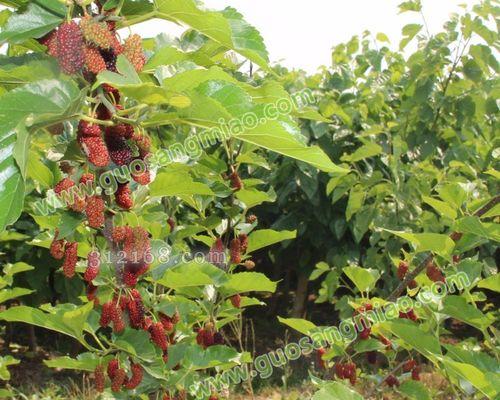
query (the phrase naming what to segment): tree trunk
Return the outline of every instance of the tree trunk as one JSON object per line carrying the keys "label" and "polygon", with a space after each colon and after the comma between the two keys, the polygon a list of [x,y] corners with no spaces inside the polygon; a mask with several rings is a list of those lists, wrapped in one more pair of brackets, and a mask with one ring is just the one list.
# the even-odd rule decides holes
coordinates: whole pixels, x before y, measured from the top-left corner
{"label": "tree trunk", "polygon": [[308,294],[308,284],[309,280],[307,275],[301,274],[298,275],[297,290],[296,288],[294,303],[292,311],[292,318],[303,318],[305,309],[305,305]]}

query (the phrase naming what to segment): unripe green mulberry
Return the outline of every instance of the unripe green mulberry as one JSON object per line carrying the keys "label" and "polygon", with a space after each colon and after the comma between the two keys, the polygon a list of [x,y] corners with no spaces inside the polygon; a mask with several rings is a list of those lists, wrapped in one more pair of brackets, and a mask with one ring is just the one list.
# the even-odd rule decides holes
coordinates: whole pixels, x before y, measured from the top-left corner
{"label": "unripe green mulberry", "polygon": [[80,27],[82,31],[84,37],[86,41],[90,42],[103,49],[110,49],[115,41],[113,33],[109,30],[108,25],[104,22],[100,22],[91,17],[92,16],[87,15],[82,18],[80,22]]}

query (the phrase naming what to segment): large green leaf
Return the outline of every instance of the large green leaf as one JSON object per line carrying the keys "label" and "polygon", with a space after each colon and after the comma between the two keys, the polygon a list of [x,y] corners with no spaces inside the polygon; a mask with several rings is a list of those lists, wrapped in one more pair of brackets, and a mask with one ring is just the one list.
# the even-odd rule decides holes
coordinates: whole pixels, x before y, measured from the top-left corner
{"label": "large green leaf", "polygon": [[90,302],[83,306],[79,307],[71,305],[61,305],[53,309],[53,312],[45,312],[39,309],[26,306],[13,307],[0,313],[0,320],[12,322],[23,322],[59,332],[72,337],[83,342],[83,333],[88,316],[93,308],[93,303]]}
{"label": "large green leaf", "polygon": [[70,369],[75,370],[90,371],[94,371],[96,367],[99,363],[99,359],[92,353],[82,353],[77,356],[77,358],[73,358],[66,356],[60,357],[56,357],[49,360],[44,360],[44,364],[51,368]]}
{"label": "large green leaf", "polygon": [[168,171],[159,173],[154,181],[150,185],[150,192],[151,196],[171,196],[202,195],[214,195],[213,191],[205,184],[200,182],[195,182],[189,173],[180,171]]}
{"label": "large green leaf", "polygon": [[343,267],[343,271],[361,292],[368,292],[373,289],[380,276],[380,272],[377,270],[364,268],[357,266],[349,266],[344,268]]}
{"label": "large green leaf", "polygon": [[477,217],[472,216],[468,216],[461,219],[456,222],[455,229],[460,232],[473,234],[486,239],[495,241],[500,242],[500,228],[499,224],[495,223],[489,223],[483,222]]}
{"label": "large green leaf", "polygon": [[260,35],[257,30],[247,23],[237,11],[232,8],[227,8],[222,12],[218,12],[200,9],[194,0],[155,0],[156,14],[159,17],[189,26],[217,42],[228,49],[232,49],[251,60],[264,69],[268,70],[268,57],[266,48]]}
{"label": "large green leaf", "polygon": [[429,392],[423,383],[411,380],[405,382],[399,387],[399,391],[405,394],[409,399],[414,400],[432,400]]}
{"label": "large green leaf", "polygon": [[428,358],[432,359],[441,354],[441,348],[438,339],[434,336],[424,331],[422,326],[408,320],[392,320],[384,323],[393,334],[401,339],[416,350]]}
{"label": "large green leaf", "polygon": [[0,160],[0,207],[3,211],[0,216],[0,229],[14,222],[18,217],[22,209],[24,196],[24,176],[27,163],[27,156],[29,137],[26,127],[36,129],[37,126],[47,125],[69,117],[74,114],[81,104],[83,95],[73,82],[49,79],[31,83],[17,88],[0,96],[0,147],[6,155]]}
{"label": "large green leaf", "polygon": [[452,239],[447,235],[432,233],[413,233],[389,230],[386,230],[412,243],[416,252],[420,252],[431,251],[446,258],[449,257],[455,245]]}
{"label": "large green leaf", "polygon": [[187,287],[201,286],[213,284],[217,286],[221,284],[225,279],[225,272],[209,263],[192,262],[182,264],[167,270],[162,277],[156,282],[170,288],[177,289]]}
{"label": "large green leaf", "polygon": [[296,231],[276,231],[269,229],[263,229],[261,230],[257,230],[251,233],[249,237],[249,242],[247,252],[250,253],[257,250],[262,248],[285,240],[294,239],[296,236]]}
{"label": "large green leaf", "polygon": [[229,275],[228,280],[221,287],[221,291],[228,295],[253,291],[270,292],[275,292],[277,283],[273,282],[262,273],[252,272],[242,272]]}
{"label": "large green leaf", "polygon": [[489,398],[492,399],[498,394],[498,391],[492,386],[492,382],[488,379],[486,374],[482,371],[474,366],[466,363],[457,362],[448,358],[449,357],[444,357],[442,361],[446,368],[448,372],[454,375],[459,378],[464,379],[471,383],[475,387]]}
{"label": "large green leaf", "polygon": [[308,320],[296,318],[283,318],[278,316],[278,318],[279,322],[284,324],[297,331],[303,334],[303,335],[307,335],[312,331],[316,330],[316,325]]}
{"label": "large green leaf", "polygon": [[493,319],[482,313],[481,311],[470,304],[468,304],[465,298],[458,296],[454,296],[450,295],[445,298],[443,302],[443,308],[440,312],[472,326],[482,331],[483,331],[494,322],[494,317]]}
{"label": "large green leaf", "polygon": [[500,293],[500,273],[499,275],[498,273],[494,275],[484,279],[479,282],[477,286],[480,288],[484,288],[490,290]]}
{"label": "large green leaf", "polygon": [[66,12],[66,7],[62,3],[55,0],[45,0],[38,2],[30,2],[27,9],[21,13],[15,13],[9,18],[8,22],[0,33],[0,44],[7,41],[11,43],[20,43],[32,38],[39,38],[52,30],[62,22]]}

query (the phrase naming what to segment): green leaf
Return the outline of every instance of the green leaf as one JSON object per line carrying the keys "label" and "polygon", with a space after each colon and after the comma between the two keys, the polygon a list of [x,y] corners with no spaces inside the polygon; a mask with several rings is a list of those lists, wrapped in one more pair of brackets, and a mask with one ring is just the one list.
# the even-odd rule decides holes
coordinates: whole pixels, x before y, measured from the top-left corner
{"label": "green leaf", "polygon": [[400,50],[403,50],[412,39],[419,33],[422,28],[422,25],[418,24],[408,24],[403,28],[402,32],[404,37],[403,38],[400,42],[400,47],[399,45]]}
{"label": "green leaf", "polygon": [[83,353],[78,355],[76,359],[66,356],[53,358],[49,360],[44,360],[44,364],[50,368],[56,368],[87,371],[94,371],[96,367],[99,363],[99,359],[92,353]]}
{"label": "green leaf", "polygon": [[455,228],[456,231],[464,233],[468,233],[490,240],[496,241],[500,241],[500,225],[495,223],[490,223],[482,222],[478,217],[472,216],[468,216],[458,220],[456,223]]}
{"label": "green leaf", "polygon": [[384,151],[381,146],[375,143],[369,142],[360,147],[351,154],[342,156],[341,160],[348,162],[355,162],[360,161],[380,154]]}
{"label": "green leaf", "polygon": [[409,380],[405,382],[400,386],[399,386],[398,390],[409,397],[409,399],[416,400],[432,400],[429,392],[423,383],[411,380]]}
{"label": "green leaf", "polygon": [[157,280],[157,283],[170,288],[177,289],[187,287],[203,286],[212,284],[218,286],[225,281],[225,272],[210,263],[192,262],[182,264],[167,270],[161,279]]}
{"label": "green leaf", "polygon": [[[24,196],[24,188],[23,169],[26,164],[29,139],[25,127],[31,127],[48,125],[73,115],[80,106],[82,101],[82,94],[74,82],[58,80],[43,80],[18,87],[0,97],[0,147],[5,149],[7,156],[0,160],[0,207],[3,211],[0,216],[0,230],[17,219],[22,209]],[[18,133],[22,134],[19,141],[17,137]]]}
{"label": "green leaf", "polygon": [[477,285],[477,287],[486,289],[494,291],[498,293],[500,293],[500,273],[499,275],[498,273],[494,275],[484,279],[480,281]]}
{"label": "green leaf", "polygon": [[247,209],[249,209],[265,202],[272,202],[276,199],[274,194],[273,196],[268,193],[259,190],[255,188],[244,188],[236,192],[236,197],[242,202],[243,202]]}
{"label": "green leaf", "polygon": [[203,10],[198,7],[195,1],[191,0],[156,0],[155,3],[158,17],[174,21],[180,24],[189,26],[220,44],[228,49],[232,49],[251,60],[264,69],[269,70],[267,50],[259,33],[251,26],[243,20],[242,16],[233,9],[228,7],[222,12]]}
{"label": "green leaf", "polygon": [[441,348],[438,339],[434,336],[424,331],[421,326],[411,321],[398,319],[398,320],[389,321],[384,323],[393,334],[403,340],[407,344],[413,347],[417,351],[426,357],[432,360],[436,358],[434,357],[441,354]]}
{"label": "green leaf", "polygon": [[390,43],[390,41],[387,35],[381,32],[376,34],[376,39],[381,42]]}
{"label": "green leaf", "polygon": [[253,291],[262,292],[275,292],[277,283],[273,282],[262,273],[252,272],[242,272],[229,275],[228,279],[220,288],[225,295],[229,296],[235,294]]}
{"label": "green leaf", "polygon": [[158,173],[157,177],[150,185],[150,192],[151,196],[178,196],[201,195],[214,195],[214,193],[206,184],[199,182],[195,182],[188,172],[178,171],[168,171]]}
{"label": "green leaf", "polygon": [[7,367],[11,365],[15,365],[20,363],[20,360],[16,359],[9,355],[7,356],[0,356],[0,379],[6,381],[10,379],[10,372],[9,372]]}
{"label": "green leaf", "polygon": [[296,238],[296,231],[276,231],[269,229],[264,229],[253,231],[249,236],[249,242],[247,252],[250,253],[260,249],[282,241]]}
{"label": "green leaf", "polygon": [[429,251],[433,252],[446,258],[448,258],[453,250],[455,245],[454,241],[446,235],[433,233],[413,233],[383,229],[394,234],[412,243],[417,253]]}
{"label": "green leaf", "polygon": [[421,11],[422,7],[420,0],[409,0],[399,4],[400,14],[408,11],[419,12]]}
{"label": "green leaf", "polygon": [[278,319],[280,323],[284,324],[297,331],[307,336],[310,332],[315,330],[316,329],[316,325],[308,320],[296,318],[283,318],[278,316]]}
{"label": "green leaf", "polygon": [[35,2],[30,2],[25,12],[21,13],[16,13],[11,16],[0,34],[0,44],[7,42],[14,44],[23,42],[31,38],[39,38],[52,30],[62,22],[66,12],[66,7],[61,3],[56,0],[46,0],[43,7]]}
{"label": "green leaf", "polygon": [[0,320],[12,322],[23,322],[59,332],[72,337],[83,342],[83,332],[87,318],[93,308],[93,303],[90,302],[85,305],[80,307],[64,304],[54,308],[54,313],[48,313],[38,309],[26,306],[13,307],[0,313]]}
{"label": "green leaf", "polygon": [[[18,85],[43,79],[55,78],[59,74],[56,60],[43,54],[37,53],[30,53],[15,57],[8,57],[0,56],[0,81],[8,82],[11,85]],[[37,70],[37,74],[33,74],[33,70]]]}
{"label": "green leaf", "polygon": [[424,202],[428,204],[436,210],[439,214],[443,216],[451,219],[455,219],[457,217],[457,213],[456,210],[447,203],[427,196],[423,196],[422,199]]}
{"label": "green leaf", "polygon": [[126,352],[135,357],[145,361],[154,361],[157,356],[156,349],[150,339],[149,333],[145,331],[126,328],[124,332],[117,336],[115,338],[113,342],[116,347]]}
{"label": "green leaf", "polygon": [[349,221],[352,217],[362,206],[364,201],[365,195],[365,191],[361,185],[356,185],[350,192],[346,209],[346,221]]}
{"label": "green leaf", "polygon": [[19,288],[15,287],[17,288],[8,289],[4,289],[0,290],[0,304],[8,300],[27,295],[33,292],[33,290],[23,288]]}
{"label": "green leaf", "polygon": [[314,395],[311,400],[363,400],[363,397],[358,393],[352,389],[342,383],[338,382],[332,382],[325,385],[318,391]]}
{"label": "green leaf", "polygon": [[443,308],[440,312],[458,320],[466,323],[482,331],[489,327],[494,321],[486,315],[481,312],[481,311],[470,304],[468,304],[464,297],[448,295],[443,302]]}
{"label": "green leaf", "polygon": [[445,356],[442,361],[448,372],[471,383],[475,387],[489,398],[493,398],[498,394],[496,390],[492,387],[491,382],[487,378],[485,374],[479,369],[472,365],[464,363],[457,362],[452,360]]}
{"label": "green leaf", "polygon": [[380,272],[377,270],[364,268],[356,266],[343,267],[343,271],[361,292],[367,292],[371,291],[374,287],[380,276]]}

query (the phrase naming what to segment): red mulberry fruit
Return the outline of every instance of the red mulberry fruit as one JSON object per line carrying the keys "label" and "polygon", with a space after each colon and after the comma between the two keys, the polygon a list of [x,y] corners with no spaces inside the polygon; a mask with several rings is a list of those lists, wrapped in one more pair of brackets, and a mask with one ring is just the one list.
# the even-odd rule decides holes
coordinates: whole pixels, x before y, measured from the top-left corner
{"label": "red mulberry fruit", "polygon": [[100,266],[100,256],[98,252],[97,251],[93,251],[88,254],[87,261],[87,268],[84,274],[84,280],[88,282],[90,282],[96,278],[99,272]]}
{"label": "red mulberry fruit", "polygon": [[134,130],[133,126],[128,124],[121,123],[114,126],[107,127],[105,131],[107,136],[112,137],[127,139],[131,139],[132,138],[134,134]]}
{"label": "red mulberry fruit", "polygon": [[125,328],[125,324],[123,320],[121,308],[114,303],[113,302],[113,306],[110,311],[111,311],[111,320],[113,323],[113,330],[115,333],[119,333],[123,331]]}
{"label": "red mulberry fruit", "polygon": [[111,384],[111,388],[113,392],[119,392],[126,379],[126,372],[123,368],[118,368],[112,380]]}
{"label": "red mulberry fruit", "polygon": [[[102,305],[101,316],[99,322],[100,326],[103,327],[107,327],[111,321],[113,310],[115,308],[116,308],[115,304],[112,302],[108,302]],[[108,372],[109,370],[109,365],[108,367]]]}
{"label": "red mulberry fruit", "polygon": [[119,184],[117,190],[115,194],[115,200],[118,206],[126,210],[132,209],[133,205],[133,201],[131,196],[132,194],[130,189],[128,183],[126,184]]}
{"label": "red mulberry fruit", "polygon": [[59,260],[63,258],[65,253],[64,252],[65,240],[63,239],[57,239],[59,232],[60,231],[56,230],[53,241],[52,242],[50,246],[50,253],[52,257]]}
{"label": "red mulberry fruit", "polygon": [[407,361],[406,362],[403,366],[403,368],[402,368],[404,372],[409,372],[413,370],[416,366],[417,364],[415,360],[411,359]]}
{"label": "red mulberry fruit", "polygon": [[224,244],[223,245],[222,239],[218,238],[216,240],[210,249],[210,250],[207,256],[207,261],[219,267],[219,268],[223,268],[225,266],[226,260]]}
{"label": "red mulberry fruit", "polygon": [[57,59],[62,70],[67,74],[74,74],[80,70],[81,70],[84,64],[85,60],[83,48],[83,37],[79,26],[73,21],[62,23],[57,32]]}
{"label": "red mulberry fruit", "polygon": [[230,244],[230,255],[231,263],[238,264],[241,262],[241,247],[240,240],[238,239],[233,239]]}
{"label": "red mulberry fruit", "polygon": [[99,228],[104,225],[105,219],[104,210],[105,212],[105,203],[103,199],[99,196],[92,196],[87,199],[86,209],[85,207],[85,212],[87,216],[89,226],[93,228]]}
{"label": "red mulberry fruit", "polygon": [[248,235],[244,233],[240,233],[238,237],[239,241],[240,241],[241,253],[244,254],[246,253],[248,246]]}
{"label": "red mulberry fruit", "polygon": [[235,171],[231,173],[229,177],[231,184],[231,188],[235,189],[235,191],[238,191],[242,189],[243,187],[243,183],[241,179],[236,171]]}
{"label": "red mulberry fruit", "polygon": [[128,165],[132,160],[132,152],[130,148],[124,139],[117,137],[106,135],[106,142],[108,149],[109,155],[111,159],[115,164],[119,166]]}
{"label": "red mulberry fruit", "polygon": [[238,308],[240,308],[241,304],[241,296],[238,294],[234,295],[230,297],[231,304],[232,302],[233,307]]}
{"label": "red mulberry fruit", "polygon": [[409,268],[408,263],[401,261],[398,266],[397,273],[398,279],[403,280],[407,273]]}
{"label": "red mulberry fruit", "polygon": [[164,328],[161,322],[157,322],[157,323],[152,324],[150,328],[150,333],[152,341],[163,351],[167,350],[168,345]]}
{"label": "red mulberry fruit", "polygon": [[77,255],[78,243],[76,242],[68,242],[65,247],[65,254],[62,268],[63,272],[66,277],[70,278],[74,277],[76,265],[78,257]]}
{"label": "red mulberry fruit", "polygon": [[123,53],[128,60],[129,60],[136,70],[136,71],[140,72],[144,66],[145,62],[145,57],[142,46],[142,39],[139,35],[135,34],[127,38],[123,46]]}
{"label": "red mulberry fruit", "polygon": [[325,362],[322,357],[326,352],[327,351],[323,348],[319,348],[316,355],[317,357],[317,363],[320,369],[326,369],[326,365]]}
{"label": "red mulberry fruit", "polygon": [[57,30],[53,30],[46,35],[39,39],[38,40],[39,43],[47,47],[47,52],[50,56],[55,57],[57,57],[58,52],[57,47]]}
{"label": "red mulberry fruit", "polygon": [[112,359],[108,364],[107,368],[107,372],[108,376],[110,379],[114,379],[119,368],[119,363],[118,359]]}
{"label": "red mulberry fruit", "polygon": [[125,387],[130,390],[135,388],[141,383],[143,376],[143,370],[141,365],[139,364],[133,364],[132,362],[131,367],[132,375],[130,379],[126,382]]}
{"label": "red mulberry fruit", "polygon": [[79,138],[84,137],[100,137],[102,133],[100,126],[96,124],[94,124],[84,120],[80,120],[79,125],[78,123],[77,135]]}
{"label": "red mulberry fruit", "polygon": [[385,383],[390,387],[399,386],[400,383],[399,382],[398,377],[397,379],[394,375],[390,375],[385,379]]}
{"label": "red mulberry fruit", "polygon": [[95,368],[94,373],[94,379],[95,387],[96,391],[100,393],[104,391],[105,385],[105,377],[102,365],[99,365]]}
{"label": "red mulberry fruit", "polygon": [[124,241],[127,233],[127,229],[131,229],[130,228],[125,226],[120,226],[122,227],[114,227],[112,234],[112,238],[114,243],[120,243]]}
{"label": "red mulberry fruit", "polygon": [[151,181],[151,176],[149,171],[146,171],[140,174],[132,174],[132,176],[133,180],[139,184],[144,186],[149,184]]}
{"label": "red mulberry fruit", "polygon": [[87,46],[84,48],[85,60],[85,68],[90,72],[96,75],[105,70],[106,70],[106,63],[100,53],[99,50],[94,47]]}
{"label": "red mulberry fruit", "polygon": [[87,155],[88,161],[97,167],[105,167],[109,164],[110,156],[108,149],[102,137],[80,137],[79,142],[83,151]]}
{"label": "red mulberry fruit", "polygon": [[432,262],[427,266],[426,273],[427,276],[431,281],[436,282],[445,282],[445,278],[440,269]]}
{"label": "red mulberry fruit", "polygon": [[86,185],[87,183],[91,183],[94,182],[95,178],[93,174],[91,173],[83,173],[79,181],[79,183]]}

